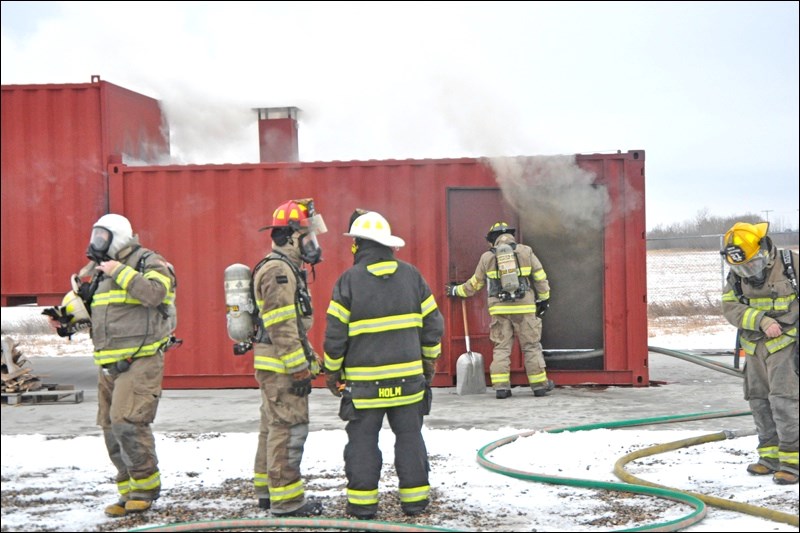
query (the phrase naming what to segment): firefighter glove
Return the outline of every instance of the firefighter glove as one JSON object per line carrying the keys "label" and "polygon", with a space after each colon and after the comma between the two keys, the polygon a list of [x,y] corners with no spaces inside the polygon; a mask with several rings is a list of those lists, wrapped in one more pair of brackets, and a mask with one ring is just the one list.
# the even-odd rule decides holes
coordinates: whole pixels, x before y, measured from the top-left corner
{"label": "firefighter glove", "polygon": [[341,397],[341,392],[339,388],[339,385],[341,381],[341,371],[336,371],[334,372],[326,372],[325,377],[326,381],[326,385],[334,396]]}
{"label": "firefighter glove", "polygon": [[457,292],[456,293],[457,285],[451,284],[446,284],[445,287],[445,292],[446,296],[451,297],[457,297],[459,296]]}
{"label": "firefighter glove", "polygon": [[546,300],[541,300],[536,302],[536,316],[540,318],[544,315],[549,307],[549,300],[545,299]]}
{"label": "firefighter glove", "polygon": [[425,378],[427,384],[430,385],[434,377],[436,368],[436,364],[435,360],[431,359],[427,359],[423,358],[422,362],[423,368],[423,374]]}
{"label": "firefighter glove", "polygon": [[311,384],[312,376],[310,371],[307,369],[302,371],[292,374],[292,382],[290,388],[291,395],[292,394],[299,397],[303,397],[309,395],[312,389]]}
{"label": "firefighter glove", "polygon": [[312,390],[311,383],[311,378],[309,377],[303,379],[293,380],[291,384],[290,391],[293,395],[300,397],[306,396],[310,394]]}

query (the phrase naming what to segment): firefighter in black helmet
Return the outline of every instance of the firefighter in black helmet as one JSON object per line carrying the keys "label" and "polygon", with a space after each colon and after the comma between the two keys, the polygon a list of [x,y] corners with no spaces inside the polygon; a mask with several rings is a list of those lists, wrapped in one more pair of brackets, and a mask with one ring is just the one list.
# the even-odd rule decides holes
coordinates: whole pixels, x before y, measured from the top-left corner
{"label": "firefighter in black helmet", "polygon": [[505,222],[499,221],[490,226],[486,238],[492,248],[483,253],[472,277],[462,284],[447,284],[444,290],[448,296],[466,298],[473,296],[486,285],[488,290],[488,309],[491,316],[490,329],[490,338],[493,343],[493,356],[490,368],[491,383],[496,392],[496,399],[504,399],[511,396],[510,372],[510,356],[516,336],[519,340],[524,359],[529,384],[535,396],[544,396],[555,388],[555,383],[547,377],[541,343],[542,327],[541,318],[549,307],[550,289],[548,280],[541,262],[530,247],[515,241],[515,229]]}

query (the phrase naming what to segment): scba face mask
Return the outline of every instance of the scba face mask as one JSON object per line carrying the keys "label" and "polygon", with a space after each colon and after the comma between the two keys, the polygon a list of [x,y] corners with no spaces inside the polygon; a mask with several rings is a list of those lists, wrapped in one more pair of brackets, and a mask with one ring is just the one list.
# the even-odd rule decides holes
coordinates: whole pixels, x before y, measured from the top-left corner
{"label": "scba face mask", "polygon": [[316,233],[312,232],[300,234],[299,240],[300,256],[303,261],[311,265],[318,264],[322,259],[322,250],[316,238]]}
{"label": "scba face mask", "polygon": [[736,264],[730,264],[731,270],[740,277],[750,279],[758,283],[762,283],[764,279],[766,267],[767,267],[768,259],[766,252],[760,252],[750,260],[744,263]]}
{"label": "scba face mask", "polygon": [[90,239],[90,243],[87,252],[87,257],[97,263],[101,263],[110,259],[109,252],[113,238],[113,233],[108,229],[101,227],[94,227]]}

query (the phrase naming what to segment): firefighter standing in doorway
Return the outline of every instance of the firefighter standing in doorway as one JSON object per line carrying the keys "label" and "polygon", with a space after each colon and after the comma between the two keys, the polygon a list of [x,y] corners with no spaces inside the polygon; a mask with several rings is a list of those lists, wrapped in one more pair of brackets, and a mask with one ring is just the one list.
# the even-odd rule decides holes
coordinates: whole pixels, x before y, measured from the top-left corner
{"label": "firefighter standing in doorway", "polygon": [[[176,325],[175,300],[175,277],[172,267],[158,254],[142,247],[127,218],[117,214],[106,214],[93,225],[87,256],[92,260],[79,274],[93,276],[90,282],[74,279],[73,293],[78,297],[66,298],[62,309],[53,308],[54,313],[46,311],[54,328],[64,337],[71,320],[90,320],[95,362],[98,367],[98,406],[97,423],[102,429],[109,456],[117,471],[118,502],[104,508],[106,515],[114,518],[148,510],[160,494],[161,481],[151,424],[154,420],[161,395],[165,352],[173,342],[172,334]],[[67,322],[58,320],[71,317]]]}
{"label": "firefighter standing in doorway", "polygon": [[799,306],[797,296],[797,282],[798,254],[787,250],[778,250],[767,235],[768,223],[753,224],[738,222],[725,235],[722,253],[730,269],[722,297],[722,312],[726,319],[737,328],[741,347],[746,354],[744,388],[744,397],[749,401],[758,434],[758,462],[748,465],[747,471],[754,475],[772,475],[776,484],[798,484],[798,373],[797,363]]}
{"label": "firefighter standing in doorway", "polygon": [[311,392],[311,380],[320,372],[320,366],[306,335],[312,324],[312,309],[303,264],[315,265],[321,261],[321,249],[315,236],[326,231],[321,216],[315,212],[312,199],[286,201],[275,209],[271,224],[259,230],[271,230],[272,250],[253,270],[253,290],[262,327],[254,342],[254,366],[262,397],[260,429],[255,464],[254,484],[260,507],[271,511],[274,516],[314,516],[322,513],[322,503],[306,497],[300,469],[304,445],[308,435],[309,413],[308,396]]}
{"label": "firefighter standing in doorway", "polygon": [[549,306],[550,288],[544,268],[530,246],[515,242],[515,229],[504,222],[497,222],[491,226],[486,237],[492,248],[483,253],[472,277],[462,284],[448,284],[445,288],[446,294],[451,297],[469,298],[479,292],[486,284],[488,292],[488,309],[491,317],[490,328],[490,339],[493,344],[493,356],[490,368],[491,383],[496,392],[496,399],[504,399],[511,396],[510,370],[510,358],[515,336],[518,337],[523,355],[529,384],[535,396],[544,396],[555,388],[555,383],[547,377],[541,343],[542,327],[541,318]]}
{"label": "firefighter standing in doorway", "polygon": [[399,481],[399,497],[402,511],[409,516],[420,514],[428,507],[430,493],[428,456],[421,430],[424,416],[430,412],[432,395],[429,387],[435,372],[435,361],[440,355],[443,318],[426,281],[415,267],[394,257],[394,250],[405,245],[403,239],[391,234],[390,224],[377,212],[367,212],[355,218],[347,235],[353,238],[354,265],[340,276],[335,285],[327,313],[324,359],[327,385],[334,395],[341,397],[339,416],[345,421],[348,440],[344,453],[347,482],[347,514],[359,519],[373,519],[378,509],[382,456],[378,443],[384,416],[395,435],[395,465]]}

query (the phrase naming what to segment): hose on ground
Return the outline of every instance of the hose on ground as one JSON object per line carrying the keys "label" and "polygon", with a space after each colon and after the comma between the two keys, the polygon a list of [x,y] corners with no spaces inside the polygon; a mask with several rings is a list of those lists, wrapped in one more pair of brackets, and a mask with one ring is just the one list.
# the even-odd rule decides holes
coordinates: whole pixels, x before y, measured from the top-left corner
{"label": "hose on ground", "polygon": [[[685,503],[693,507],[694,511],[679,519],[626,529],[621,531],[678,531],[701,521],[707,514],[705,502],[693,495],[670,489],[623,483],[606,482],[576,478],[571,478],[527,472],[500,465],[489,460],[486,455],[497,448],[515,441],[519,438],[530,436],[539,432],[529,431],[503,438],[486,445],[478,451],[477,462],[486,469],[507,476],[530,481],[595,489],[615,490],[655,496]],[[544,430],[550,433],[571,432],[593,429],[636,426],[712,418],[749,415],[751,411],[726,411],[713,413],[703,413],[646,418],[550,429]],[[659,489],[652,491],[644,489]]]}
{"label": "hose on ground", "polygon": [[678,358],[687,361],[695,363],[705,367],[742,378],[744,375],[743,371],[728,365],[714,361],[711,361],[705,358],[684,352],[657,347],[652,346],[648,346],[648,351],[662,354]]}
{"label": "hose on ground", "polygon": [[[723,432],[714,433],[653,446],[629,453],[621,458],[615,463],[614,470],[615,475],[623,481],[634,484],[662,488],[670,490],[679,490],[643,480],[634,476],[625,470],[624,466],[633,460],[686,447],[749,435],[755,434],[755,431],[741,432],[721,431]],[[720,508],[752,515],[774,521],[786,523],[795,526],[799,525],[797,515],[786,513],[749,504],[688,491],[681,491],[699,499],[712,506]]]}
{"label": "hose on ground", "polygon": [[439,527],[379,521],[318,518],[276,518],[236,519],[209,521],[186,522],[159,526],[152,526],[132,529],[127,531],[136,532],[152,531],[169,532],[184,532],[215,531],[235,529],[274,528],[285,528],[289,530],[297,530],[301,528],[312,529],[325,529],[367,531],[400,532],[414,532],[433,531],[450,532],[459,531]]}

